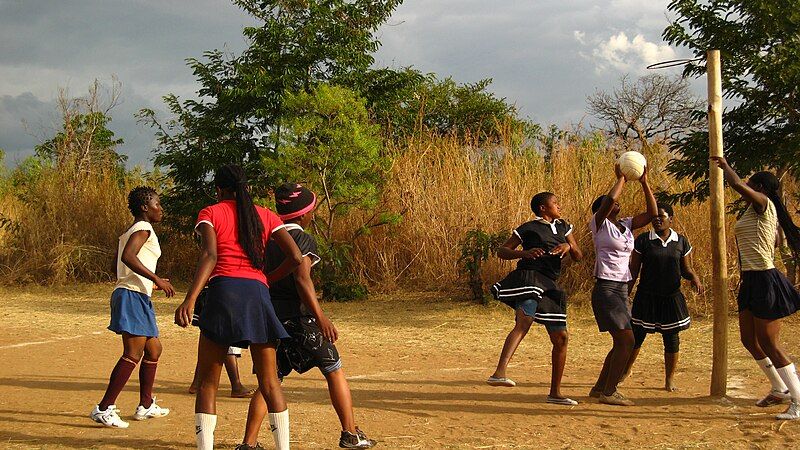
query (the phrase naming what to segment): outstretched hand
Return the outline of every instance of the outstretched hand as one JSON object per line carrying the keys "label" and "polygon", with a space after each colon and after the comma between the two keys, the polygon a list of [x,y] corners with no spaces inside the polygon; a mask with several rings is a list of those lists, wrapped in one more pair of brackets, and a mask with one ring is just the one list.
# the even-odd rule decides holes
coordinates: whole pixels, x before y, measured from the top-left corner
{"label": "outstretched hand", "polygon": [[534,259],[538,258],[542,256],[546,253],[543,249],[539,248],[531,248],[531,249],[524,251],[524,255],[523,258],[528,259]]}
{"label": "outstretched hand", "polygon": [[338,340],[338,331],[334,325],[327,317],[323,315],[317,319],[318,325],[323,335],[329,342],[334,343]]}
{"label": "outstretched hand", "polygon": [[175,295],[175,289],[171,284],[169,278],[162,278],[158,277],[154,282],[154,290],[161,290],[165,292],[166,297],[171,297]]}
{"label": "outstretched hand", "polygon": [[571,247],[569,243],[562,243],[550,250],[549,254],[551,255],[558,256],[562,258],[570,251]]}
{"label": "outstretched hand", "polygon": [[703,285],[698,281],[700,280],[692,280],[691,283],[694,288],[699,295],[703,295],[704,293],[704,289]]}
{"label": "outstretched hand", "polygon": [[189,302],[187,298],[176,310],[174,318],[174,323],[184,328],[188,326],[191,322],[194,310],[194,304]]}
{"label": "outstretched hand", "polygon": [[624,181],[628,181],[627,180],[621,170],[619,163],[615,163],[615,167],[614,168],[617,179],[623,179]]}
{"label": "outstretched hand", "polygon": [[708,160],[715,162],[719,168],[724,168],[728,166],[729,166],[725,157],[721,156],[711,156]]}
{"label": "outstretched hand", "polygon": [[646,163],[643,167],[643,171],[641,177],[640,175],[639,182],[642,184],[646,184],[647,182],[648,166]]}

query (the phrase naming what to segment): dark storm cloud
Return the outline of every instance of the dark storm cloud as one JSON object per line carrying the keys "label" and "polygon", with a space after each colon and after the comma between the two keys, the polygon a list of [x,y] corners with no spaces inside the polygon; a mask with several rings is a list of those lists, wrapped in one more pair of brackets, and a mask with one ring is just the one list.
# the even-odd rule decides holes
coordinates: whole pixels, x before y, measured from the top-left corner
{"label": "dark storm cloud", "polygon": [[[198,85],[184,61],[187,57],[200,57],[204,51],[217,48],[239,53],[246,45],[241,28],[256,23],[227,0],[160,1],[131,0],[50,0],[28,1],[0,0],[0,147],[12,155],[26,152],[37,142],[30,134],[56,124],[54,103],[59,87],[67,86],[74,95],[82,95],[94,78],[107,81],[115,74],[123,85],[122,104],[112,111],[111,129],[127,143],[119,150],[129,155],[131,163],[148,163],[153,133],[137,124],[132,115],[143,106],[163,110],[161,96],[173,92],[184,97],[193,95]],[[459,82],[473,82],[486,77],[494,78],[493,91],[516,103],[524,114],[539,122],[563,125],[583,119],[586,97],[596,89],[612,87],[623,73],[638,74],[646,62],[673,51],[662,45],[659,35],[668,22],[665,16],[667,0],[540,1],[520,0],[406,0],[378,34],[384,46],[377,55],[377,65],[406,66],[411,64],[424,71],[453,76]],[[23,119],[31,125],[27,131],[22,124]]]}

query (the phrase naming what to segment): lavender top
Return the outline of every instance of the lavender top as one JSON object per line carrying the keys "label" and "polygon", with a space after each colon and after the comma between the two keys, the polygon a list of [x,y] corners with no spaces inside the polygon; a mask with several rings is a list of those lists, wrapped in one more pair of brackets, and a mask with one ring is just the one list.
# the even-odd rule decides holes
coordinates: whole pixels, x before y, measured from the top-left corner
{"label": "lavender top", "polygon": [[594,276],[600,279],[614,281],[627,282],[632,279],[629,267],[629,259],[634,247],[634,237],[632,231],[632,217],[627,217],[618,222],[625,227],[624,233],[620,231],[618,226],[606,218],[598,230],[593,215],[589,223],[589,228],[592,233],[596,256],[594,272]]}

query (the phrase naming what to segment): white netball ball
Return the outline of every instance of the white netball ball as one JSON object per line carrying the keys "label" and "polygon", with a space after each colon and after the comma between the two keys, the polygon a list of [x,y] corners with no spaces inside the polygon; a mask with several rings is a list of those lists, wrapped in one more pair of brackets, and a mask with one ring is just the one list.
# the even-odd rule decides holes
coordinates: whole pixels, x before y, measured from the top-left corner
{"label": "white netball ball", "polygon": [[627,151],[620,156],[618,160],[621,172],[627,180],[638,180],[644,172],[647,162],[645,158],[641,153],[634,151]]}

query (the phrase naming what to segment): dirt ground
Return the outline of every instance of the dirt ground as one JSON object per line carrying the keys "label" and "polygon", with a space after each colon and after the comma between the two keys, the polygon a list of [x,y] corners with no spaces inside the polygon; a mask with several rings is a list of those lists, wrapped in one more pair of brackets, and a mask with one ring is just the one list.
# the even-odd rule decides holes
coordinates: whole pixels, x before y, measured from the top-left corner
{"label": "dirt ground", "polygon": [[[323,305],[341,333],[338,345],[353,392],[357,423],[384,448],[466,448],[471,449],[516,448],[792,448],[800,445],[800,422],[778,422],[773,417],[785,407],[757,408],[753,402],[769,389],[764,377],[739,343],[735,317],[731,317],[728,398],[709,399],[711,321],[698,319],[682,336],[681,359],[676,379],[680,392],[663,392],[663,360],[660,338],[648,338],[632,376],[620,387],[638,406],[626,408],[601,405],[586,397],[611,342],[596,330],[589,309],[570,309],[571,339],[563,392],[581,402],[577,407],[544,404],[549,382],[549,342],[543,329],[537,326],[523,342],[508,373],[519,384],[514,388],[492,388],[483,383],[495,365],[504,337],[512,325],[512,312],[503,305],[478,306],[427,293],[377,296],[365,302]],[[173,410],[167,418],[132,423],[128,429],[106,429],[91,421],[87,415],[103,394],[110,371],[121,353],[120,338],[107,330],[109,284],[65,288],[0,289],[0,447],[17,449],[54,448],[126,448],[147,449],[194,448],[193,396],[186,393],[195,363],[197,329],[182,329],[172,324],[172,314],[179,300],[155,299],[164,348],[155,385],[159,403]],[[313,371],[288,377],[284,384],[290,411],[293,448],[336,448],[340,429],[320,373]],[[248,400],[229,399],[229,386],[223,374],[216,435],[218,448],[232,448],[241,440]],[[796,361],[800,344],[800,321],[794,318],[784,322],[783,344]],[[117,402],[124,418],[132,415],[138,400],[138,381],[135,373]],[[240,362],[245,385],[255,385],[247,352]],[[265,429],[261,441],[271,449],[272,438]]]}

